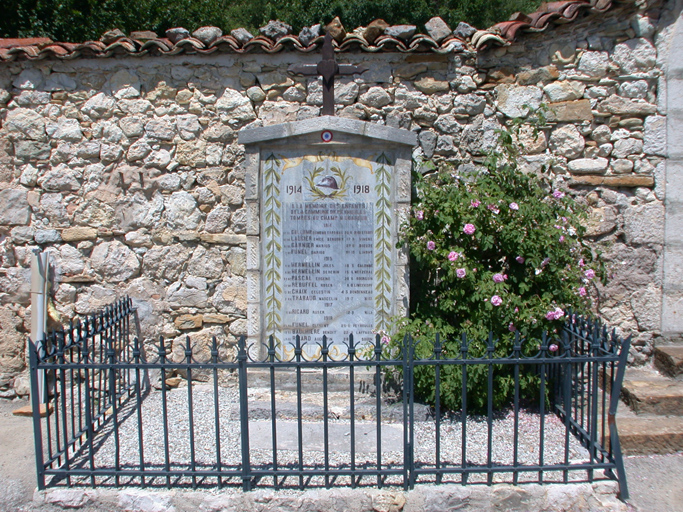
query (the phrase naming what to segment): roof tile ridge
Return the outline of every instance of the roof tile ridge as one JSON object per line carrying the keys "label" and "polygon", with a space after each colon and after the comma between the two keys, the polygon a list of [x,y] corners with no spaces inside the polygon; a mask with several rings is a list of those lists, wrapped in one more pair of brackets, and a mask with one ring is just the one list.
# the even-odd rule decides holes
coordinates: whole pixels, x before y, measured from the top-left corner
{"label": "roof tile ridge", "polygon": [[32,38],[0,38],[0,48],[7,49],[15,47],[38,46],[43,46],[55,43],[52,39],[45,37],[34,37]]}
{"label": "roof tile ridge", "polygon": [[159,38],[145,40],[140,46],[140,51],[153,51],[157,49],[162,52],[169,51],[173,46],[167,39]]}
{"label": "roof tile ridge", "polygon": [[[173,55],[184,53],[210,54],[217,51],[224,52],[246,53],[252,51],[275,53],[286,50],[304,53],[315,51],[322,44],[323,36],[318,36],[306,45],[295,34],[289,34],[276,41],[260,34],[242,44],[236,37],[228,34],[222,35],[207,45],[193,36],[184,37],[174,44],[167,38],[133,39],[118,31],[119,37],[108,44],[101,41],[67,42],[56,42],[47,37],[27,38],[0,38],[0,61],[15,60],[19,58],[36,59],[51,57],[62,59],[71,59],[83,56],[104,58],[123,53],[132,56],[139,56],[152,54]],[[542,4],[537,11],[527,14],[515,13],[510,20],[497,23],[484,30],[477,30],[468,41],[452,35],[439,43],[426,34],[416,34],[407,42],[393,36],[381,34],[372,42],[367,41],[358,29],[349,32],[339,44],[335,43],[335,52],[358,51],[371,53],[382,52],[425,52],[448,53],[482,49],[489,46],[506,46],[516,39],[520,33],[545,31],[551,24],[563,24],[575,21],[581,12],[604,13],[613,7],[615,3],[633,4],[636,0],[561,0]]]}

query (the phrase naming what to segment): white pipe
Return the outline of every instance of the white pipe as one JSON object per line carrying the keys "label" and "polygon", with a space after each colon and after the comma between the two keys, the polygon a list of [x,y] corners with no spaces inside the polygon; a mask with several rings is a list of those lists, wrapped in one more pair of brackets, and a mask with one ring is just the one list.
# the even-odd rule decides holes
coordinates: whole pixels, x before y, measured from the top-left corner
{"label": "white pipe", "polygon": [[[31,256],[31,338],[35,344],[37,350],[40,350],[45,336],[46,324],[46,302],[47,280],[47,271],[48,255],[35,249]],[[37,377],[40,403],[45,403],[45,395],[44,376],[43,372],[38,372]]]}

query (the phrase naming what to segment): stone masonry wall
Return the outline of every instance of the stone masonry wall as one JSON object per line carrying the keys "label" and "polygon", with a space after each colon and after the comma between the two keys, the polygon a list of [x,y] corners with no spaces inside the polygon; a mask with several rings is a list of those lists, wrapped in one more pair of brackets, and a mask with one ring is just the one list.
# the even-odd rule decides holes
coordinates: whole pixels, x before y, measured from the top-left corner
{"label": "stone masonry wall", "polygon": [[[29,293],[30,253],[36,247],[49,251],[57,268],[53,302],[64,320],[96,310],[128,293],[138,306],[145,340],[167,337],[176,357],[183,357],[178,342],[191,332],[198,358],[207,357],[206,344],[216,334],[224,350],[246,331],[244,148],[236,143],[236,131],[246,126],[260,126],[318,116],[322,99],[320,79],[289,76],[285,71],[294,62],[316,62],[320,56],[292,53],[156,57],[26,61],[0,65],[0,396],[10,397],[28,392],[24,358],[25,338],[30,326]],[[338,115],[414,130],[420,135],[414,157],[448,161],[461,170],[479,165],[496,140],[495,128],[545,103],[552,111],[549,125],[534,138],[530,132],[522,133],[522,167],[539,173],[546,166],[558,186],[572,192],[592,207],[588,230],[610,264],[610,281],[595,291],[601,316],[620,331],[636,333],[632,361],[645,362],[660,328],[661,290],[660,266],[663,226],[665,119],[658,95],[674,14],[658,5],[646,11],[630,5],[523,38],[511,46],[477,53],[434,54],[339,54],[338,61],[367,64],[369,71],[358,77],[338,80],[336,94]]]}

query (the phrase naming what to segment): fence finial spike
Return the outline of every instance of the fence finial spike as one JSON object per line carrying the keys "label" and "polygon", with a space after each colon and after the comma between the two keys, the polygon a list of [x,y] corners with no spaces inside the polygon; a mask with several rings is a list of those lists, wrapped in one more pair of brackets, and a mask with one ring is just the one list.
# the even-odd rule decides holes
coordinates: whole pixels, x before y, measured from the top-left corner
{"label": "fence finial spike", "polygon": [[377,332],[375,336],[375,341],[374,352],[377,360],[379,360],[381,356],[382,350],[381,339],[381,335]]}
{"label": "fence finial spike", "polygon": [[218,360],[218,347],[216,335],[212,336],[212,345],[211,350],[212,362],[217,364]]}
{"label": "fence finial spike", "polygon": [[191,344],[190,335],[186,336],[186,340],[185,353],[187,360],[188,363],[191,363],[192,357],[192,348]]}
{"label": "fence finial spike", "polygon": [[467,334],[464,330],[461,334],[461,353],[463,354],[463,358],[467,356],[466,355],[468,351],[468,343]]}
{"label": "fence finial spike", "polygon": [[274,362],[276,353],[275,348],[275,342],[274,335],[272,334],[268,336],[267,345],[268,351],[268,355],[270,362]]}
{"label": "fence finial spike", "polygon": [[301,339],[299,334],[298,333],[295,337],[295,356],[297,359],[297,361],[299,361],[302,353]]}
{"label": "fence finial spike", "polygon": [[352,332],[349,336],[347,346],[347,351],[349,358],[350,362],[354,360],[356,351],[356,347],[354,341],[353,335]]}

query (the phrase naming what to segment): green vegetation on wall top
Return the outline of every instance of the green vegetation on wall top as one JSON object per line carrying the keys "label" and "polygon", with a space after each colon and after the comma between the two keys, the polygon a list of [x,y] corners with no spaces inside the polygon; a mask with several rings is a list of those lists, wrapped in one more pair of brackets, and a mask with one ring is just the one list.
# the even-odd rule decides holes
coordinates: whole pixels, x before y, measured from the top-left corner
{"label": "green vegetation on wall top", "polygon": [[125,0],[3,0],[3,15],[0,19],[0,37],[34,37],[45,36],[57,41],[77,42],[99,39],[104,32],[117,27],[126,33],[138,30],[151,30],[162,36],[168,28],[180,26],[193,30],[202,26],[218,26],[225,32],[240,27],[246,28],[256,35],[259,28],[272,19],[279,19],[291,25],[296,34],[302,27],[320,23],[326,24],[337,15],[348,30],[365,25],[379,17],[391,24],[415,24],[421,31],[424,23],[434,16],[440,16],[454,29],[460,21],[465,21],[478,28],[486,28],[497,22],[506,20],[514,12],[531,12],[541,4],[541,0],[308,0],[175,0],[171,3],[152,0],[139,0],[132,2]]}

